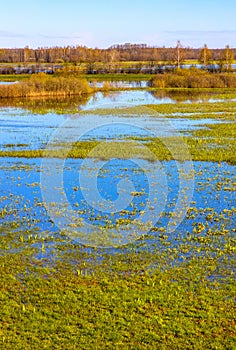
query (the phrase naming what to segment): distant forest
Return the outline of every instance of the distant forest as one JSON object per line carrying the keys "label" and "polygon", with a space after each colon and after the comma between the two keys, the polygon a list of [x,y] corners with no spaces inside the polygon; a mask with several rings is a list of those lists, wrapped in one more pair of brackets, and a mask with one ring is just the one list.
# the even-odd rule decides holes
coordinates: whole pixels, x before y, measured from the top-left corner
{"label": "distant forest", "polygon": [[[28,47],[22,48],[6,49],[4,48],[0,49],[0,63],[28,63],[32,62],[41,63],[73,63],[77,64],[81,63],[104,62],[106,63],[131,61],[142,62],[140,61],[151,62],[164,62],[171,63],[177,60],[176,59],[177,49],[181,51],[181,60],[199,60],[203,48],[196,49],[188,47],[184,47],[178,42],[176,47],[171,48],[161,47],[150,47],[145,44],[132,44],[114,45],[107,49],[92,48],[88,48],[84,46],[78,46],[56,47],[32,49]],[[223,53],[225,49],[210,49],[210,51],[205,44],[204,47],[208,49],[210,54],[210,59],[213,61],[217,61],[221,60]],[[236,48],[231,48],[233,58],[236,57]]]}

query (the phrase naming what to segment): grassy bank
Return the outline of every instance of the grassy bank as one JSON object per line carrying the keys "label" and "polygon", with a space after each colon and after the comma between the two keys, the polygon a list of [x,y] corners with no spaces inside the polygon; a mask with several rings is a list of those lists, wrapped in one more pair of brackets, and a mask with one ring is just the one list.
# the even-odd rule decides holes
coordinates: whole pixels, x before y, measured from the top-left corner
{"label": "grassy bank", "polygon": [[96,81],[146,81],[150,80],[152,76],[149,74],[124,74],[126,73],[122,74],[118,73],[117,74],[113,73],[114,74],[91,74],[83,75],[87,80]]}
{"label": "grassy bank", "polygon": [[22,80],[27,79],[31,76],[27,74],[17,74],[19,75],[13,74],[0,74],[0,82],[11,82],[18,81]]}

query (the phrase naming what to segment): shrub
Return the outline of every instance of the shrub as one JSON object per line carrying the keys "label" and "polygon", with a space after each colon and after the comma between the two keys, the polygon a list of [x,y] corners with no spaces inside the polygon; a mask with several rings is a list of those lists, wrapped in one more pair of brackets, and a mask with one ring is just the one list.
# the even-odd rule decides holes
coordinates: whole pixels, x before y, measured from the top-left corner
{"label": "shrub", "polygon": [[4,85],[0,86],[0,98],[15,97],[54,96],[67,96],[88,94],[91,90],[87,81],[78,76],[73,75],[63,76],[49,76],[44,73],[40,73],[36,75],[33,75],[27,80],[22,81],[16,84],[10,85]]}
{"label": "shrub", "polygon": [[149,83],[149,86],[157,88],[236,88],[236,76],[232,74],[225,74],[219,73],[215,74],[211,74],[208,72],[190,68],[192,69],[184,69],[170,73],[155,76]]}

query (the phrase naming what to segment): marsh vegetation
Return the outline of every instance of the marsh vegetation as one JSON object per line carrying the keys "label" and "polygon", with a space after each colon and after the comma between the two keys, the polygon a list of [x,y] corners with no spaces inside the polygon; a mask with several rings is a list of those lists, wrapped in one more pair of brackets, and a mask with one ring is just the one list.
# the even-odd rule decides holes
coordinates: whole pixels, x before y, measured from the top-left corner
{"label": "marsh vegetation", "polygon": [[68,77],[60,76],[52,77],[44,73],[40,73],[36,75],[33,75],[29,78],[21,81],[16,84],[0,85],[0,99],[9,98],[14,98],[37,97],[49,97],[64,96],[64,97],[77,95],[80,96],[90,93],[92,90],[89,86],[86,80],[80,77],[72,76]]}
{"label": "marsh vegetation", "polygon": [[[0,86],[0,95],[19,97],[1,99],[0,183],[1,259],[2,338],[0,344],[3,349],[39,349],[46,348],[61,349],[94,348],[155,349],[157,345],[162,349],[235,349],[235,245],[236,127],[236,95],[234,89],[198,89],[164,89],[146,88],[139,91],[131,88],[112,91],[99,91],[93,96],[89,84],[76,74],[69,77],[62,73],[54,76],[36,75],[12,86]],[[77,179],[80,171],[92,185],[94,170],[97,174],[97,187],[103,199],[116,201],[119,182],[124,179],[133,183],[132,200],[122,211],[111,213],[96,209],[84,201],[83,191]],[[178,148],[183,141],[189,151],[189,158],[181,161],[193,163],[194,192],[182,223],[177,226],[178,214],[174,212],[180,186],[180,175],[175,157],[166,144]],[[52,219],[42,193],[41,174],[43,170],[50,176],[57,168],[60,157],[64,159],[64,190],[71,206],[69,210],[65,203],[59,206],[55,199],[49,205],[55,212],[55,221],[68,219],[68,227],[61,231]],[[73,238],[72,232],[82,230],[88,223],[93,225],[91,241],[98,238],[97,233],[103,238],[110,229],[125,233],[134,221],[138,229],[131,243],[110,248],[84,244]],[[150,182],[156,188],[161,187],[154,172],[156,165],[164,171],[168,193],[166,202],[156,197],[154,202],[164,206],[160,216],[148,231],[141,219],[145,206],[150,210],[150,218],[155,219],[156,213],[149,202]],[[48,147],[48,142],[54,131],[69,120],[71,126],[66,128],[69,139],[62,139]],[[92,129],[95,122],[101,124],[100,128],[86,132],[81,139],[74,141],[76,131],[73,125]],[[58,196],[63,189],[53,181],[50,188]],[[144,107],[145,112],[134,114],[131,105]],[[209,78],[205,72],[197,76],[202,85]],[[191,79],[180,71],[173,79]],[[91,152],[102,143],[103,147],[96,157]],[[177,228],[172,232],[167,229],[171,219]],[[174,126],[171,130],[163,128],[163,121]],[[183,200],[190,189],[182,188]],[[139,128],[131,127],[138,121]],[[45,158],[48,168],[42,165]]]}
{"label": "marsh vegetation", "polygon": [[198,69],[184,69],[180,70],[180,69],[174,72],[160,75],[157,75],[150,81],[149,86],[157,88],[199,88],[197,89],[206,88],[236,88],[236,76],[233,74],[228,74],[220,73],[212,74],[206,71],[202,71]]}

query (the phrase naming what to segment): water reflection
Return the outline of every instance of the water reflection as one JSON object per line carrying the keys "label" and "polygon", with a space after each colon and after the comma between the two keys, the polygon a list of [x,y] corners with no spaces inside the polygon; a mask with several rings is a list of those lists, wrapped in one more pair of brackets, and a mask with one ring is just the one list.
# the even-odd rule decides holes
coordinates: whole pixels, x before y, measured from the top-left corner
{"label": "water reflection", "polygon": [[42,97],[36,98],[15,98],[11,99],[11,98],[0,99],[0,108],[9,108],[13,107],[14,108],[18,107],[22,109],[28,110],[33,113],[38,113],[42,114],[51,112],[62,113],[69,113],[73,110],[81,108],[87,104],[90,99],[90,96],[74,96],[72,97],[65,97],[43,98]]}
{"label": "water reflection", "polygon": [[171,98],[167,96],[163,97],[157,97],[149,91],[145,90],[134,90],[130,91],[126,91],[104,92],[99,92],[92,95],[90,99],[86,105],[81,108],[85,110],[99,108],[102,106],[112,104],[113,108],[117,107],[134,105],[138,106],[139,105],[155,104],[174,103],[175,101],[171,99]]}
{"label": "water reflection", "polygon": [[88,84],[92,87],[100,88],[104,87],[117,88],[143,88],[147,87],[147,81],[102,81],[90,80]]}
{"label": "water reflection", "polygon": [[[211,103],[224,101],[224,92],[206,91],[208,92],[190,90],[192,91],[160,90],[134,90],[112,91],[107,90],[107,91],[98,92],[88,96],[78,97],[69,97],[41,98],[9,99],[0,99],[0,107],[18,107],[26,109],[34,113],[47,113],[53,111],[57,113],[72,113],[70,111],[95,109],[102,107],[106,104],[111,104],[115,107],[134,105],[138,106],[140,105],[178,103],[211,102]],[[120,84],[133,84],[136,86],[141,83],[141,87],[146,82],[135,82],[116,82]],[[228,101],[235,101],[235,95],[232,93],[226,97]],[[103,84],[104,82],[99,83]]]}
{"label": "water reflection", "polygon": [[[219,92],[179,91],[173,91],[158,90],[154,91],[146,90],[133,90],[129,91],[116,91],[98,92],[92,95],[86,104],[80,107],[85,110],[100,108],[107,104],[112,104],[113,107],[128,106],[133,105],[140,106],[138,105],[159,104],[164,104],[187,103],[193,103],[212,102],[210,103],[225,101],[225,100]],[[227,101],[236,101],[232,93],[232,96],[228,96]]]}
{"label": "water reflection", "polygon": [[9,82],[1,81],[0,80],[0,85],[10,85],[18,83],[18,81]]}

